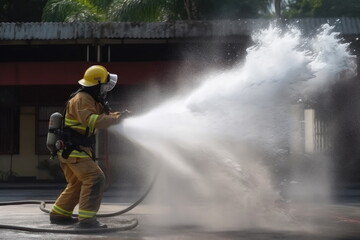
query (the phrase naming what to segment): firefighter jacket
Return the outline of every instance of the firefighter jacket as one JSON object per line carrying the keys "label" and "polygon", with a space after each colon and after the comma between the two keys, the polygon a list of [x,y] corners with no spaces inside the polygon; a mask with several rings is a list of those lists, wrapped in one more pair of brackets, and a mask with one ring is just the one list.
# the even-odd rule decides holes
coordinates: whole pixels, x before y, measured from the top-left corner
{"label": "firefighter jacket", "polygon": [[[104,113],[104,108],[102,104],[94,100],[94,99],[89,93],[83,92],[79,92],[69,100],[66,106],[66,112],[64,122],[64,127],[69,127],[79,133],[85,136],[89,137],[95,135],[97,129],[102,129],[107,128],[112,125],[117,123],[120,118],[120,113],[116,112],[112,112],[108,114]],[[70,153],[69,157],[76,158],[84,158],[93,157],[92,149],[88,147],[83,147],[80,145],[82,151],[74,150]]]}

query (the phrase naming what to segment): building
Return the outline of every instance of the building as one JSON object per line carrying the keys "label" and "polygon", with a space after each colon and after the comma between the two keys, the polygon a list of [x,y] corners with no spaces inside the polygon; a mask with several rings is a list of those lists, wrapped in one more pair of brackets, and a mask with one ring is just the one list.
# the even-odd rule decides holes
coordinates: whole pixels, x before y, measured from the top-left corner
{"label": "building", "polygon": [[[226,67],[244,57],[246,48],[251,44],[250,34],[257,29],[268,26],[272,21],[261,19],[248,19],[250,20],[198,22],[144,23],[0,23],[0,113],[0,180],[40,180],[53,178],[48,172],[38,169],[38,165],[49,157],[45,144],[47,131],[48,119],[51,113],[62,110],[68,96],[78,88],[77,81],[88,66],[99,63],[107,67],[109,71],[119,73],[119,82],[110,99],[115,109],[129,108],[136,112],[142,112],[152,105],[146,97],[150,89],[156,89],[160,95],[171,94],[177,84],[174,76],[180,74],[189,76],[198,74],[210,65]],[[360,19],[345,18],[340,21],[336,19],[312,19],[294,20],[290,22],[310,33],[325,23],[336,23],[335,31],[339,31],[346,40],[353,42],[353,48],[359,50],[359,44],[357,40],[360,34]],[[107,149],[103,146],[99,146],[99,158],[107,158]],[[315,143],[305,143],[308,149],[316,149]],[[315,134],[311,129],[306,134]],[[107,134],[99,136],[108,139]],[[308,138],[315,139],[315,135]]]}

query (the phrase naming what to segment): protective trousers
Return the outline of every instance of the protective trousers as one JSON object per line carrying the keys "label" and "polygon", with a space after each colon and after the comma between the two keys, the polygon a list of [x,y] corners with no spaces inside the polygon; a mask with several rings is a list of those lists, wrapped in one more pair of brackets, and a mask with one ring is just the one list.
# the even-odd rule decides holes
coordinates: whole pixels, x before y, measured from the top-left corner
{"label": "protective trousers", "polygon": [[53,214],[69,217],[71,216],[76,205],[79,204],[79,221],[92,218],[95,218],[100,206],[105,184],[105,177],[103,172],[97,164],[90,158],[69,158],[66,160],[59,157],[61,167],[67,182],[68,183],[65,189],[60,195],[53,206],[51,212]]}

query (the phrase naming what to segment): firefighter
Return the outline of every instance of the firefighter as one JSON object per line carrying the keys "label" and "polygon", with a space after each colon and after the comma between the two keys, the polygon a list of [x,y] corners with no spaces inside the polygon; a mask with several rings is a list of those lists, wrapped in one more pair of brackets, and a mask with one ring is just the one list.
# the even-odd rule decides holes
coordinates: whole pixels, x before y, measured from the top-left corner
{"label": "firefighter", "polygon": [[[104,173],[94,160],[94,153],[95,135],[96,129],[103,129],[118,123],[128,115],[128,111],[121,112],[110,112],[105,101],[106,94],[113,89],[117,82],[117,75],[109,73],[105,67],[98,65],[93,65],[86,70],[83,79],[79,80],[80,88],[70,96],[65,108],[63,131],[63,138],[64,146],[58,153],[60,164],[67,182],[67,186],[57,199],[51,210],[50,217],[51,224],[72,224],[78,222],[79,228],[106,228],[107,226],[97,221],[96,214],[100,206],[104,189],[105,181]],[[74,208],[79,203],[79,211],[78,218],[73,218],[72,215]]]}

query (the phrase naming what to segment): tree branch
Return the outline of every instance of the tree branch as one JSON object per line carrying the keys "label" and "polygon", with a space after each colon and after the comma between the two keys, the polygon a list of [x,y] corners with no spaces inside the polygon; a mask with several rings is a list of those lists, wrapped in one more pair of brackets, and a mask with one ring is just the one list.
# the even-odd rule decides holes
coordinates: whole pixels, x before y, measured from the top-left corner
{"label": "tree branch", "polygon": [[281,0],[274,0],[275,10],[275,11],[277,18],[281,18]]}
{"label": "tree branch", "polygon": [[187,14],[188,20],[191,20],[192,19],[191,14],[191,0],[184,0],[184,6]]}

